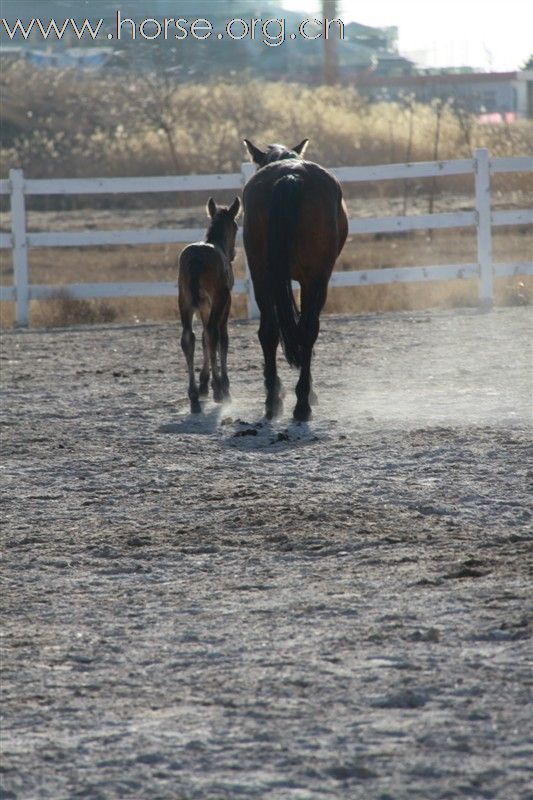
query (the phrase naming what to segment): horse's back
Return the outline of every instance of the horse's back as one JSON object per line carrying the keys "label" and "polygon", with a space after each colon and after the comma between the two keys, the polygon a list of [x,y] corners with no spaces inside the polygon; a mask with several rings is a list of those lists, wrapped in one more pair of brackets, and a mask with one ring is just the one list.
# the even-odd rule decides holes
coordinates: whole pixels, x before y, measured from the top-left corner
{"label": "horse's back", "polygon": [[271,194],[277,182],[282,178],[290,176],[302,181],[303,188],[309,199],[313,199],[317,205],[327,209],[332,204],[338,203],[342,198],[342,192],[339,181],[327,170],[314,162],[304,161],[300,159],[287,159],[274,162],[262,168],[255,173],[245,186],[243,197],[246,210],[257,205],[262,206],[269,203]]}
{"label": "horse's back", "polygon": [[298,188],[297,195],[291,185],[291,191],[298,205],[296,226],[292,232],[292,259],[291,274],[294,279],[299,280],[303,270],[308,271],[312,265],[327,262],[331,265],[331,269],[346,240],[347,232],[347,217],[340,184],[332,174],[318,164],[298,159],[285,159],[266,166],[257,171],[244,188],[244,239],[252,270],[254,261],[259,261],[265,257],[270,215],[282,192],[282,185],[296,184]]}
{"label": "horse's back", "polygon": [[221,267],[221,257],[217,249],[212,245],[205,242],[196,242],[186,246],[182,251],[179,258],[179,262],[180,270],[190,266],[192,263],[204,265],[206,269]]}
{"label": "horse's back", "polygon": [[178,286],[179,293],[182,297],[195,305],[199,302],[204,301],[212,303],[215,295],[231,290],[232,276],[228,274],[222,255],[217,248],[207,242],[195,242],[184,248],[179,257]]}

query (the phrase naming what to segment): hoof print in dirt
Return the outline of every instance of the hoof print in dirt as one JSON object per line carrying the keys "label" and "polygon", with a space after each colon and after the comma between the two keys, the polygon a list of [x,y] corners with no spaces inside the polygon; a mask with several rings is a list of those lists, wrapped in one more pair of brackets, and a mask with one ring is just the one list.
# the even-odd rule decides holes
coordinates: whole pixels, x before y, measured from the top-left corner
{"label": "hoof print in dirt", "polygon": [[240,419],[235,420],[236,425],[243,426],[232,434],[233,438],[236,438],[250,436],[256,436],[259,430],[262,426],[262,423],[260,422],[253,424],[244,421]]}
{"label": "hoof print in dirt", "polygon": [[351,779],[364,780],[377,777],[377,774],[362,764],[358,763],[353,764],[341,764],[332,766],[328,770],[328,774],[333,778],[340,781],[345,781]]}
{"label": "hoof print in dirt", "polygon": [[235,438],[247,436],[256,436],[258,433],[257,429],[253,428],[245,428],[234,433],[233,436]]}
{"label": "hoof print in dirt", "polygon": [[443,577],[448,580],[470,578],[476,578],[483,577],[490,573],[490,569],[486,569],[484,563],[475,559],[469,559],[458,565]]}

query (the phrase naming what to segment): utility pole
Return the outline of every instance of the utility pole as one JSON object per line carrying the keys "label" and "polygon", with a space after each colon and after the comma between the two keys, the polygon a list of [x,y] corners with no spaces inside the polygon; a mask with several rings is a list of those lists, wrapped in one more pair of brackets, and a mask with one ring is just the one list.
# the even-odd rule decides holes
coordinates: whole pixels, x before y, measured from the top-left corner
{"label": "utility pole", "polygon": [[[323,80],[326,85],[335,85],[338,81],[338,59],[337,40],[332,30],[331,38],[326,35],[327,27],[324,36],[324,51]],[[324,19],[332,20],[337,18],[337,0],[322,0],[322,14]]]}

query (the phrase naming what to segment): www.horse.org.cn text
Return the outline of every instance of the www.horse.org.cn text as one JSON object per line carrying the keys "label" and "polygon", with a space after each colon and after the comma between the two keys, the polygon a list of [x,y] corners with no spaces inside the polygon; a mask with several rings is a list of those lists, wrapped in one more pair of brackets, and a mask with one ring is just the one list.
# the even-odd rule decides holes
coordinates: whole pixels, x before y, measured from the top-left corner
{"label": "www.horse.org.cn text", "polygon": [[1,18],[0,37],[15,41],[28,40],[30,36],[52,41],[61,40],[67,33],[74,36],[80,41],[114,40],[119,41],[182,41],[189,38],[199,41],[210,39],[238,41],[256,41],[268,47],[277,47],[289,40],[303,39],[309,41],[320,39],[345,39],[344,23],[341,19],[311,18],[300,20],[293,31],[289,31],[285,18],[234,18],[226,22],[221,30],[217,30],[211,21],[205,18],[190,20],[186,18],[148,18],[138,21],[122,15],[121,10],[116,10],[113,31],[106,31],[103,17],[93,22],[86,18],[78,22],[72,17],[57,21],[53,18],[46,20],[34,17],[25,20],[18,18],[13,21]]}

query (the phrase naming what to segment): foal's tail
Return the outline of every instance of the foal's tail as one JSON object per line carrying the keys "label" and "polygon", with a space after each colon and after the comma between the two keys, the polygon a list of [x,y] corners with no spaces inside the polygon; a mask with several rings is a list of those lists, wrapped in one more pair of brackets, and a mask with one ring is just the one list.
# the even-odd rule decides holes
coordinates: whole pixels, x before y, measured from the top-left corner
{"label": "foal's tail", "polygon": [[190,289],[192,304],[193,308],[199,309],[200,303],[200,281],[202,270],[202,262],[200,258],[196,257],[191,259],[188,264],[189,289]]}
{"label": "foal's tail", "polygon": [[290,266],[291,252],[301,203],[302,179],[296,175],[289,174],[281,178],[275,183],[272,194],[269,215],[267,246],[268,287],[278,324],[281,343],[288,363],[297,367],[301,367],[301,349],[298,330],[299,313],[295,303],[291,285]]}

